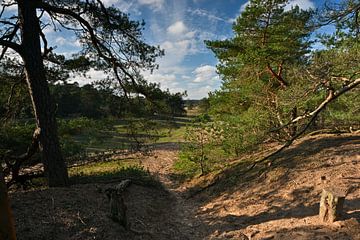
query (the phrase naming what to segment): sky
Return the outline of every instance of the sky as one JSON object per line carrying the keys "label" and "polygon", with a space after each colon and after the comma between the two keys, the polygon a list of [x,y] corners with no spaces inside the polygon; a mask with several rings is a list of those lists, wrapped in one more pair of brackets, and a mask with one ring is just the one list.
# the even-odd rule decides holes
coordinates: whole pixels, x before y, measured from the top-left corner
{"label": "sky", "polygon": [[[232,29],[232,23],[240,14],[247,4],[247,0],[103,0],[104,4],[108,6],[116,6],[124,12],[130,14],[130,19],[139,20],[144,20],[146,24],[143,32],[145,41],[152,45],[158,45],[165,50],[165,56],[158,59],[159,69],[152,73],[144,71],[143,75],[148,81],[160,83],[161,89],[168,89],[173,93],[187,91],[187,99],[200,99],[208,96],[209,92],[220,88],[221,84],[221,80],[216,73],[216,68],[217,60],[211,51],[206,48],[203,40],[219,40],[229,38],[233,36]],[[69,56],[78,50],[79,44],[74,37],[54,35],[50,32],[48,33],[57,47],[56,51]],[[315,8],[323,4],[323,0],[291,0],[289,6],[294,5],[299,5],[302,9]],[[75,80],[81,84],[104,78],[103,73],[91,70],[88,75],[92,78],[76,77]]]}

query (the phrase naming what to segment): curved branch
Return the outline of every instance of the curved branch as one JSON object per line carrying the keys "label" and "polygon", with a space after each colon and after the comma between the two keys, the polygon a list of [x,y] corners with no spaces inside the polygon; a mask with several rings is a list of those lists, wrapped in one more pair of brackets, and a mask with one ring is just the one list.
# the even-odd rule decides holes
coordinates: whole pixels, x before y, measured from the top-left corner
{"label": "curved branch", "polygon": [[[12,185],[15,181],[16,182],[19,175],[20,170],[21,166],[24,162],[32,157],[37,151],[39,147],[39,141],[40,131],[42,131],[38,128],[34,131],[32,141],[30,145],[27,150],[27,152],[19,156],[6,156],[4,157],[6,165],[6,169],[3,171],[6,173],[10,173],[11,171],[11,179],[7,184],[8,187]],[[11,163],[10,160],[15,161],[14,163]]]}
{"label": "curved branch", "polygon": [[360,77],[342,88],[334,92],[330,91],[327,97],[315,110],[308,114],[303,115],[296,118],[287,124],[282,126],[280,129],[294,123],[306,118],[310,118],[309,122],[305,125],[301,131],[300,131],[283,145],[278,149],[272,153],[257,161],[255,161],[251,167],[245,171],[245,173],[251,171],[256,165],[265,161],[284,150],[284,149],[288,147],[308,129],[315,120],[322,110],[324,110],[327,105],[331,102],[338,98],[340,96],[354,88],[360,85]]}
{"label": "curved branch", "polygon": [[[129,71],[125,69],[124,65],[120,62],[119,62],[110,49],[100,42],[93,28],[89,22],[85,19],[76,13],[69,9],[56,7],[43,2],[38,3],[38,7],[43,9],[50,13],[48,14],[54,13],[72,17],[80,23],[85,29],[89,33],[91,41],[99,56],[113,66],[113,69],[118,68],[129,78],[134,85],[137,91],[142,94],[146,96],[147,94],[139,89],[137,86],[136,81],[133,75],[129,73]],[[118,76],[117,70],[114,75],[117,75],[117,80],[122,80]],[[105,51],[107,55],[102,52]]]}
{"label": "curved branch", "polygon": [[16,43],[6,40],[2,39],[0,39],[0,45],[4,47],[5,48],[10,48],[12,49],[21,55],[22,55],[22,49],[20,45]]}
{"label": "curved branch", "polygon": [[336,99],[343,94],[356,87],[359,85],[360,85],[360,78],[359,78],[346,85],[342,88],[336,91],[331,94],[331,91],[330,93],[326,99],[313,111],[309,113],[302,116],[300,116],[291,121],[290,124],[296,123],[297,122],[303,119],[308,118],[316,114],[324,109],[328,104]]}
{"label": "curved branch", "polygon": [[[1,37],[4,41],[6,38],[9,39],[5,41],[8,41],[13,43],[12,41],[16,35],[17,32],[19,28],[20,28],[18,24],[16,24],[18,23],[14,24],[14,27],[11,33],[8,34]],[[4,46],[4,47],[0,56],[0,60],[2,60],[6,53],[8,48],[9,48],[8,46]]]}
{"label": "curved branch", "polygon": [[288,83],[283,79],[281,75],[282,71],[282,65],[279,66],[279,73],[276,73],[272,68],[269,63],[268,65],[267,63],[267,68],[270,73],[273,77],[277,79],[277,80],[280,84],[282,88],[286,88],[288,85]]}
{"label": "curved branch", "polygon": [[340,96],[356,87],[360,84],[360,78],[358,78],[351,82],[346,85],[340,89],[336,91],[335,92],[331,91],[325,100],[319,104],[317,108],[311,112],[303,115],[299,116],[291,121],[275,129],[272,129],[270,132],[278,131],[279,130],[290,125],[298,122],[307,118],[311,118],[312,116],[316,115],[325,108],[328,104],[336,99]]}
{"label": "curved branch", "polygon": [[94,45],[94,46],[100,57],[109,62],[113,62],[114,60],[113,58],[105,55],[102,51],[100,47],[104,48],[110,54],[112,53],[100,43],[97,38],[92,26],[91,26],[89,22],[82,17],[71,10],[69,9],[56,7],[48,4],[44,2],[40,2],[39,4],[38,2],[38,7],[43,9],[48,12],[51,12],[63,15],[69,16],[73,18],[86,28],[87,31],[90,35],[91,40]]}

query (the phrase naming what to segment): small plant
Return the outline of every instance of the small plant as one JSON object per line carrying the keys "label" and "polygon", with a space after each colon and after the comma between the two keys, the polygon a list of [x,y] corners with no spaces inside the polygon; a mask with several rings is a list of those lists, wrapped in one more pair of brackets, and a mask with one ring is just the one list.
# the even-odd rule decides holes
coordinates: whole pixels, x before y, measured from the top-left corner
{"label": "small plant", "polygon": [[[213,159],[214,155],[213,154],[217,147],[221,143],[222,135],[222,130],[215,125],[214,123],[209,121],[210,120],[207,115],[202,115],[196,119],[192,126],[187,128],[185,135],[186,144],[183,148],[181,153],[181,157],[180,161],[189,161],[195,163],[199,168],[202,176],[206,173],[209,167],[208,164]],[[189,165],[188,163],[184,165]]]}
{"label": "small plant", "polygon": [[159,139],[161,135],[158,124],[156,121],[154,121],[146,119],[130,119],[126,130],[126,134],[128,138],[131,142],[130,148],[134,151],[139,151],[145,153],[145,154],[151,151],[150,146],[152,144],[156,143]]}

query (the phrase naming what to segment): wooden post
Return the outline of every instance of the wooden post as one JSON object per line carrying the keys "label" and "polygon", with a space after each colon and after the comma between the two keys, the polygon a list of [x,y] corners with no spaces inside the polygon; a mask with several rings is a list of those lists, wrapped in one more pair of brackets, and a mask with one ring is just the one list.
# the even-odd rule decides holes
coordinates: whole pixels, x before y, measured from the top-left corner
{"label": "wooden post", "polygon": [[342,213],[343,206],[345,198],[345,193],[342,191],[337,189],[325,188],[322,193],[320,204],[319,216],[322,221],[325,222],[332,222],[338,221]]}
{"label": "wooden post", "polygon": [[0,170],[0,240],[16,240],[16,236],[13,217],[11,211],[7,192],[7,188],[4,180],[3,171],[1,167]]}
{"label": "wooden post", "polygon": [[120,223],[121,225],[127,229],[128,229],[129,226],[126,214],[127,208],[124,202],[123,195],[123,193],[128,186],[130,185],[131,181],[129,180],[122,180],[118,185],[113,188],[109,188],[105,190],[106,193],[110,201],[110,215],[111,219],[115,221]]}

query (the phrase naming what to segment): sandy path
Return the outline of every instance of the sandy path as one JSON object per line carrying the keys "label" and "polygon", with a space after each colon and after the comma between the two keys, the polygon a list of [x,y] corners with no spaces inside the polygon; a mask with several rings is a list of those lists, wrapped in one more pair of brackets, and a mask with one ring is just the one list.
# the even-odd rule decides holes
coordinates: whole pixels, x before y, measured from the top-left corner
{"label": "sandy path", "polygon": [[[144,159],[143,164],[152,173],[159,176],[160,180],[175,197],[174,216],[178,217],[179,228],[191,239],[239,239],[244,233],[251,239],[332,239],[344,240],[349,239],[360,240],[360,139],[360,135],[321,135],[323,136],[310,137],[300,140],[296,144],[279,155],[279,165],[249,182],[241,182],[241,179],[232,186],[222,189],[216,187],[191,199],[185,199],[183,193],[187,190],[171,178],[173,162],[177,159],[178,149],[175,144],[166,144],[154,151],[154,156]],[[318,204],[320,195],[323,188],[332,186],[344,188],[348,191],[347,200],[345,204],[345,211],[343,219],[333,224],[324,224],[318,220]]]}
{"label": "sandy path", "polygon": [[142,159],[141,164],[154,175],[158,176],[159,180],[163,183],[167,190],[171,193],[175,200],[173,207],[174,212],[168,214],[170,214],[177,218],[178,227],[182,233],[190,239],[203,239],[207,231],[206,226],[196,215],[200,207],[198,203],[194,201],[185,200],[184,195],[186,188],[177,182],[172,175],[174,173],[173,166],[178,157],[179,145],[175,143],[170,143],[168,144],[164,144],[160,147],[154,150],[151,156]]}

